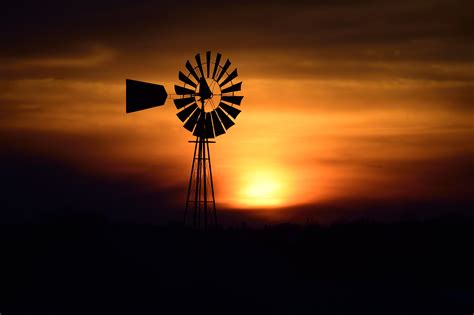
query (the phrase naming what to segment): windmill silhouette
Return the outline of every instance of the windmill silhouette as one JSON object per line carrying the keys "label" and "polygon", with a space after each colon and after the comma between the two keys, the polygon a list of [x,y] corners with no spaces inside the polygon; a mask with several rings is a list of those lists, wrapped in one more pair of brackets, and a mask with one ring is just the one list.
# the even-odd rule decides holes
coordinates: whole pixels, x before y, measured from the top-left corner
{"label": "windmill silhouette", "polygon": [[[231,64],[229,59],[221,66],[222,55],[218,52],[211,62],[211,52],[207,51],[204,63],[199,53],[195,55],[196,67],[188,59],[185,64],[186,73],[179,71],[178,76],[183,85],[174,85],[175,94],[173,96],[174,104],[179,111],[177,115],[184,127],[191,132],[196,138],[189,142],[195,144],[184,213],[184,224],[191,222],[194,227],[217,226],[217,215],[209,143],[215,143],[215,141],[209,140],[225,134],[227,130],[235,124],[235,120],[241,111],[233,105],[240,105],[243,97],[234,94],[241,91],[242,82],[234,83],[238,75],[237,69],[229,72]],[[150,83],[126,79],[126,112],[129,113],[154,107],[164,105],[168,97],[164,86]],[[188,216],[191,209],[192,217]]]}

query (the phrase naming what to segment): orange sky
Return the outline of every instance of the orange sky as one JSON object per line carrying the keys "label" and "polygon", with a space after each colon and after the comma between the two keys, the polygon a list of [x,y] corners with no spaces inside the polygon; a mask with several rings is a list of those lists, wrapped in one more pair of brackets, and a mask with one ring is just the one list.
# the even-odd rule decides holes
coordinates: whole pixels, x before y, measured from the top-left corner
{"label": "orange sky", "polygon": [[[271,214],[274,209],[323,204],[344,200],[411,201],[448,200],[472,202],[474,117],[472,109],[474,77],[473,42],[465,26],[465,13],[442,2],[420,3],[404,6],[381,2],[378,8],[371,4],[322,5],[294,4],[289,15],[284,4],[275,5],[269,10],[273,17],[260,23],[258,17],[266,11],[257,4],[248,4],[249,11],[233,10],[230,16],[241,20],[239,25],[213,29],[207,21],[189,31],[172,18],[176,8],[168,4],[169,15],[163,22],[153,22],[147,12],[150,5],[137,5],[129,9],[144,17],[132,29],[121,27],[119,22],[125,13],[117,8],[101,21],[101,7],[92,13],[79,5],[75,10],[84,11],[93,25],[100,26],[95,34],[88,26],[77,25],[65,19],[72,11],[51,19],[51,24],[35,28],[33,20],[23,33],[10,33],[10,46],[0,54],[2,76],[0,89],[2,150],[32,156],[52,157],[94,176],[113,178],[144,176],[158,190],[168,187],[182,187],[184,193],[191,163],[192,145],[187,142],[192,136],[182,127],[171,100],[165,106],[125,115],[125,77],[162,84],[170,93],[186,60],[209,49],[220,52],[231,59],[243,82],[241,114],[234,127],[211,147],[218,204],[220,208],[247,211],[258,208]],[[65,36],[56,29],[61,25],[74,36]],[[377,17],[368,22],[364,16],[377,11]],[[224,33],[236,39],[218,40]],[[38,37],[43,38],[48,45],[39,45]],[[383,18],[401,22],[395,26]],[[119,36],[108,23],[114,23]],[[421,12],[432,12],[425,17]]]}

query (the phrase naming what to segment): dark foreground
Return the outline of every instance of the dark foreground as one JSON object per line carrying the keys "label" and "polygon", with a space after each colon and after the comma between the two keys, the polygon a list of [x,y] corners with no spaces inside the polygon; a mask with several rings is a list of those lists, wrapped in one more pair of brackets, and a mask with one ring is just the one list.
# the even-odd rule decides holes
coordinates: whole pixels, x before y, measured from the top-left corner
{"label": "dark foreground", "polygon": [[4,315],[19,314],[240,314],[472,314],[474,310],[474,260],[473,255],[474,223],[471,219],[445,219],[426,222],[408,222],[392,224],[364,223],[340,224],[328,227],[282,225],[256,230],[242,228],[207,232],[194,231],[176,226],[113,225],[97,220],[60,220],[54,223],[38,225],[1,225],[0,313]]}

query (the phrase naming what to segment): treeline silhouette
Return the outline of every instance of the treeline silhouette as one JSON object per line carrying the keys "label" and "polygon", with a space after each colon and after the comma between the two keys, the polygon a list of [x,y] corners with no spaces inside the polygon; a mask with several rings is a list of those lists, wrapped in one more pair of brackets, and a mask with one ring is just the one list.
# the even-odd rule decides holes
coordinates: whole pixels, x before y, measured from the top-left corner
{"label": "treeline silhouette", "polygon": [[474,310],[474,281],[472,247],[474,232],[474,219],[464,217],[446,217],[424,221],[410,221],[386,223],[365,221],[327,225],[306,225],[284,224],[254,228],[246,226],[200,231],[174,224],[160,226],[132,224],[112,224],[94,214],[67,217],[59,217],[42,224],[1,226],[0,313],[5,314],[179,314],[184,313],[235,314],[471,314]]}

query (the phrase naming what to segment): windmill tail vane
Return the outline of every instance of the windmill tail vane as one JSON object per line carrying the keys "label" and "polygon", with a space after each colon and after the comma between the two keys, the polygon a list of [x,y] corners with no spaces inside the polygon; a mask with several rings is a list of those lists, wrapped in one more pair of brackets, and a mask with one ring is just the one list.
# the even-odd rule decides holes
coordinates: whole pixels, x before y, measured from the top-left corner
{"label": "windmill tail vane", "polygon": [[185,128],[195,136],[195,140],[188,142],[195,143],[194,151],[187,193],[187,198],[184,213],[184,224],[191,223],[194,227],[205,228],[217,225],[217,215],[214,191],[209,143],[216,143],[210,140],[226,133],[228,129],[234,125],[237,117],[241,111],[237,106],[241,105],[243,97],[235,94],[242,90],[242,82],[235,82],[238,75],[237,69],[230,71],[231,63],[228,58],[224,63],[221,53],[216,53],[214,58],[209,50],[203,59],[199,53],[195,55],[195,62],[185,61],[185,72],[179,71],[178,76],[181,85],[174,85],[174,94],[168,94],[163,85],[134,80],[126,79],[126,113],[130,113],[164,105],[169,96],[172,96],[174,104],[178,111],[177,116]]}

